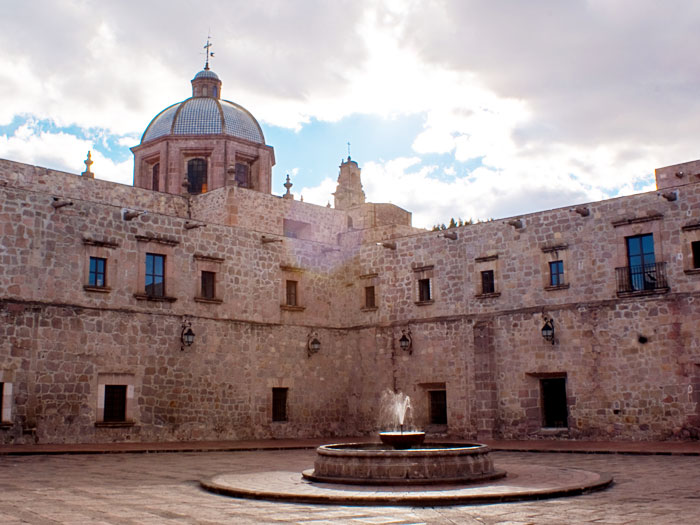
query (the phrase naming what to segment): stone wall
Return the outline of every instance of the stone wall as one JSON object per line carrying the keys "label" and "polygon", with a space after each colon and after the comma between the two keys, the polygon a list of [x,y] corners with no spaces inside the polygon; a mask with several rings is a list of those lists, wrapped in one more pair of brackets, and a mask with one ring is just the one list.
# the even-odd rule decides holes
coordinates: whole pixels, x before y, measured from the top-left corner
{"label": "stone wall", "polygon": [[[700,240],[700,183],[674,187],[675,201],[654,192],[451,229],[455,240],[441,232],[420,232],[401,221],[366,229],[348,228],[348,213],[230,186],[189,199],[4,161],[0,164],[0,371],[14,402],[0,424],[0,438],[4,443],[77,441],[232,439],[369,433],[377,428],[377,405],[384,389],[400,389],[413,397],[415,423],[434,434],[473,439],[493,437],[514,438],[668,439],[698,437],[700,373],[700,272],[689,245]],[[653,234],[656,263],[663,263],[668,286],[629,292],[621,291],[616,268],[627,266],[626,236]],[[568,427],[543,429],[542,380],[565,377]],[[101,398],[109,381],[128,385],[128,425],[100,422]],[[166,297],[155,301],[144,294],[144,262],[147,252],[166,255]],[[430,424],[430,391],[446,391],[448,425]],[[288,422],[271,422],[272,388],[288,388]],[[106,289],[87,286],[90,256],[107,259]],[[201,300],[200,272],[216,273],[216,298]],[[563,261],[563,283],[551,286],[548,263]],[[196,343],[183,349],[179,336],[184,323],[191,323]],[[298,304],[286,305],[286,280],[298,282]],[[555,321],[554,345],[540,335],[545,316]],[[494,271],[494,291],[482,290],[483,271]],[[365,287],[375,286],[376,307],[365,305]],[[410,352],[400,349],[398,340],[406,332],[413,338]],[[313,336],[321,342],[321,351],[310,356],[307,345]],[[429,280],[429,298],[419,293],[420,280]],[[147,212],[125,221],[124,209]]]}

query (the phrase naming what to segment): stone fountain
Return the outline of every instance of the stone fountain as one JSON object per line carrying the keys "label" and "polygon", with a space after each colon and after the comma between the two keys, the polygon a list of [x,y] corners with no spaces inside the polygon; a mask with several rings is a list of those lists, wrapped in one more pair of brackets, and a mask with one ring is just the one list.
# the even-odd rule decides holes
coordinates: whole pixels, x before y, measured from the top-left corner
{"label": "stone fountain", "polygon": [[425,432],[413,430],[409,420],[412,410],[409,396],[388,391],[382,397],[380,419],[392,429],[378,433],[383,444],[335,444],[318,446],[314,469],[303,472],[304,478],[313,481],[332,483],[378,485],[399,485],[453,483],[470,483],[500,478],[506,475],[505,471],[495,469],[487,446],[480,444],[424,443]]}

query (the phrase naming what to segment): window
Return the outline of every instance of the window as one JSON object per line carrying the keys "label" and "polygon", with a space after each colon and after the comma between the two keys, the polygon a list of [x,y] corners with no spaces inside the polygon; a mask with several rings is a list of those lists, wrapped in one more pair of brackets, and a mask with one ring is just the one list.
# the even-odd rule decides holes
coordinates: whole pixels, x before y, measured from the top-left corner
{"label": "window", "polygon": [[447,425],[447,415],[446,392],[445,390],[432,390],[428,392],[429,396],[430,407],[429,410],[430,424],[437,425]]}
{"label": "window", "polygon": [[88,284],[89,286],[102,288],[106,286],[106,259],[98,257],[90,257],[89,279]]}
{"label": "window", "polygon": [[151,297],[165,297],[165,292],[164,280],[165,278],[165,256],[157,254],[147,253],[146,258],[145,287],[146,294]]}
{"label": "window", "polygon": [[155,163],[152,168],[152,189],[155,191],[159,191],[159,163]]}
{"label": "window", "polygon": [[651,234],[645,234],[626,238],[630,284],[632,291],[645,290],[652,290],[656,288],[656,270],[653,235]]}
{"label": "window", "polygon": [[0,423],[1,423],[5,420],[4,405],[4,383],[0,381]]}
{"label": "window", "polygon": [[365,308],[376,308],[375,295],[375,286],[365,286]]}
{"label": "window", "polygon": [[696,269],[700,269],[700,241],[695,241],[691,243],[691,248],[692,254],[693,264],[692,268]]}
{"label": "window", "polygon": [[481,282],[482,294],[491,294],[495,293],[495,284],[494,271],[492,270],[481,271]]}
{"label": "window", "polygon": [[246,163],[240,162],[236,162],[235,167],[235,179],[239,187],[248,188],[250,184],[249,178],[250,172],[250,166]]}
{"label": "window", "polygon": [[201,297],[207,299],[215,299],[215,279],[216,275],[215,272],[207,271],[201,271]]}
{"label": "window", "polygon": [[550,276],[550,286],[560,286],[564,284],[564,274],[563,261],[559,260],[557,261],[549,262]]}
{"label": "window", "polygon": [[429,278],[418,279],[418,284],[419,300],[420,302],[431,301],[431,287]]}
{"label": "window", "polygon": [[287,400],[288,388],[272,388],[272,421],[282,422],[287,420]]}
{"label": "window", "polygon": [[297,286],[298,282],[293,280],[286,280],[286,306],[297,306],[297,299],[298,301],[297,292]]}
{"label": "window", "polygon": [[103,422],[126,422],[127,385],[117,385],[105,384],[104,405]]}
{"label": "window", "polygon": [[542,426],[545,428],[564,428],[568,427],[568,412],[566,394],[566,377],[560,377],[556,378],[540,378],[542,415]]}
{"label": "window", "polygon": [[196,158],[188,161],[187,166],[187,171],[188,193],[193,194],[199,194],[206,191],[207,179],[207,161],[202,158]]}

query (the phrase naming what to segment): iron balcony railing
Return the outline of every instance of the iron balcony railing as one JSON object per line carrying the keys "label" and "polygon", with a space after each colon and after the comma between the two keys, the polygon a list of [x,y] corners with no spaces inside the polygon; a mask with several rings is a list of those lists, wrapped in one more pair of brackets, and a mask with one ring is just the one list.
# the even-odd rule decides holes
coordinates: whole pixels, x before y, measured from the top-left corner
{"label": "iron balcony railing", "polygon": [[616,268],[617,282],[617,292],[629,292],[663,290],[668,289],[668,284],[665,270],[666,262],[658,262],[653,264],[649,264]]}

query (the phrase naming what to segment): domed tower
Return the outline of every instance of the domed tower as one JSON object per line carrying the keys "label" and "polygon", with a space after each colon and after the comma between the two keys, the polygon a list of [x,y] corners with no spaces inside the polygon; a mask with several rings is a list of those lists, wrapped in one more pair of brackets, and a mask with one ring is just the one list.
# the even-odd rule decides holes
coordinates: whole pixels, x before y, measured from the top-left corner
{"label": "domed tower", "polygon": [[146,129],[139,145],[130,149],[134,155],[134,186],[176,194],[198,194],[226,186],[234,185],[267,193],[271,193],[271,169],[275,162],[273,148],[266,145],[261,127],[251,113],[238,104],[220,98],[222,83],[217,74],[210,70],[207,66],[192,79],[192,97],[168,107],[155,116]]}
{"label": "domed tower", "polygon": [[362,187],[361,178],[361,170],[356,161],[351,160],[349,155],[346,161],[341,161],[340,170],[334,195],[334,207],[339,210],[344,210],[365,203],[365,194]]}

